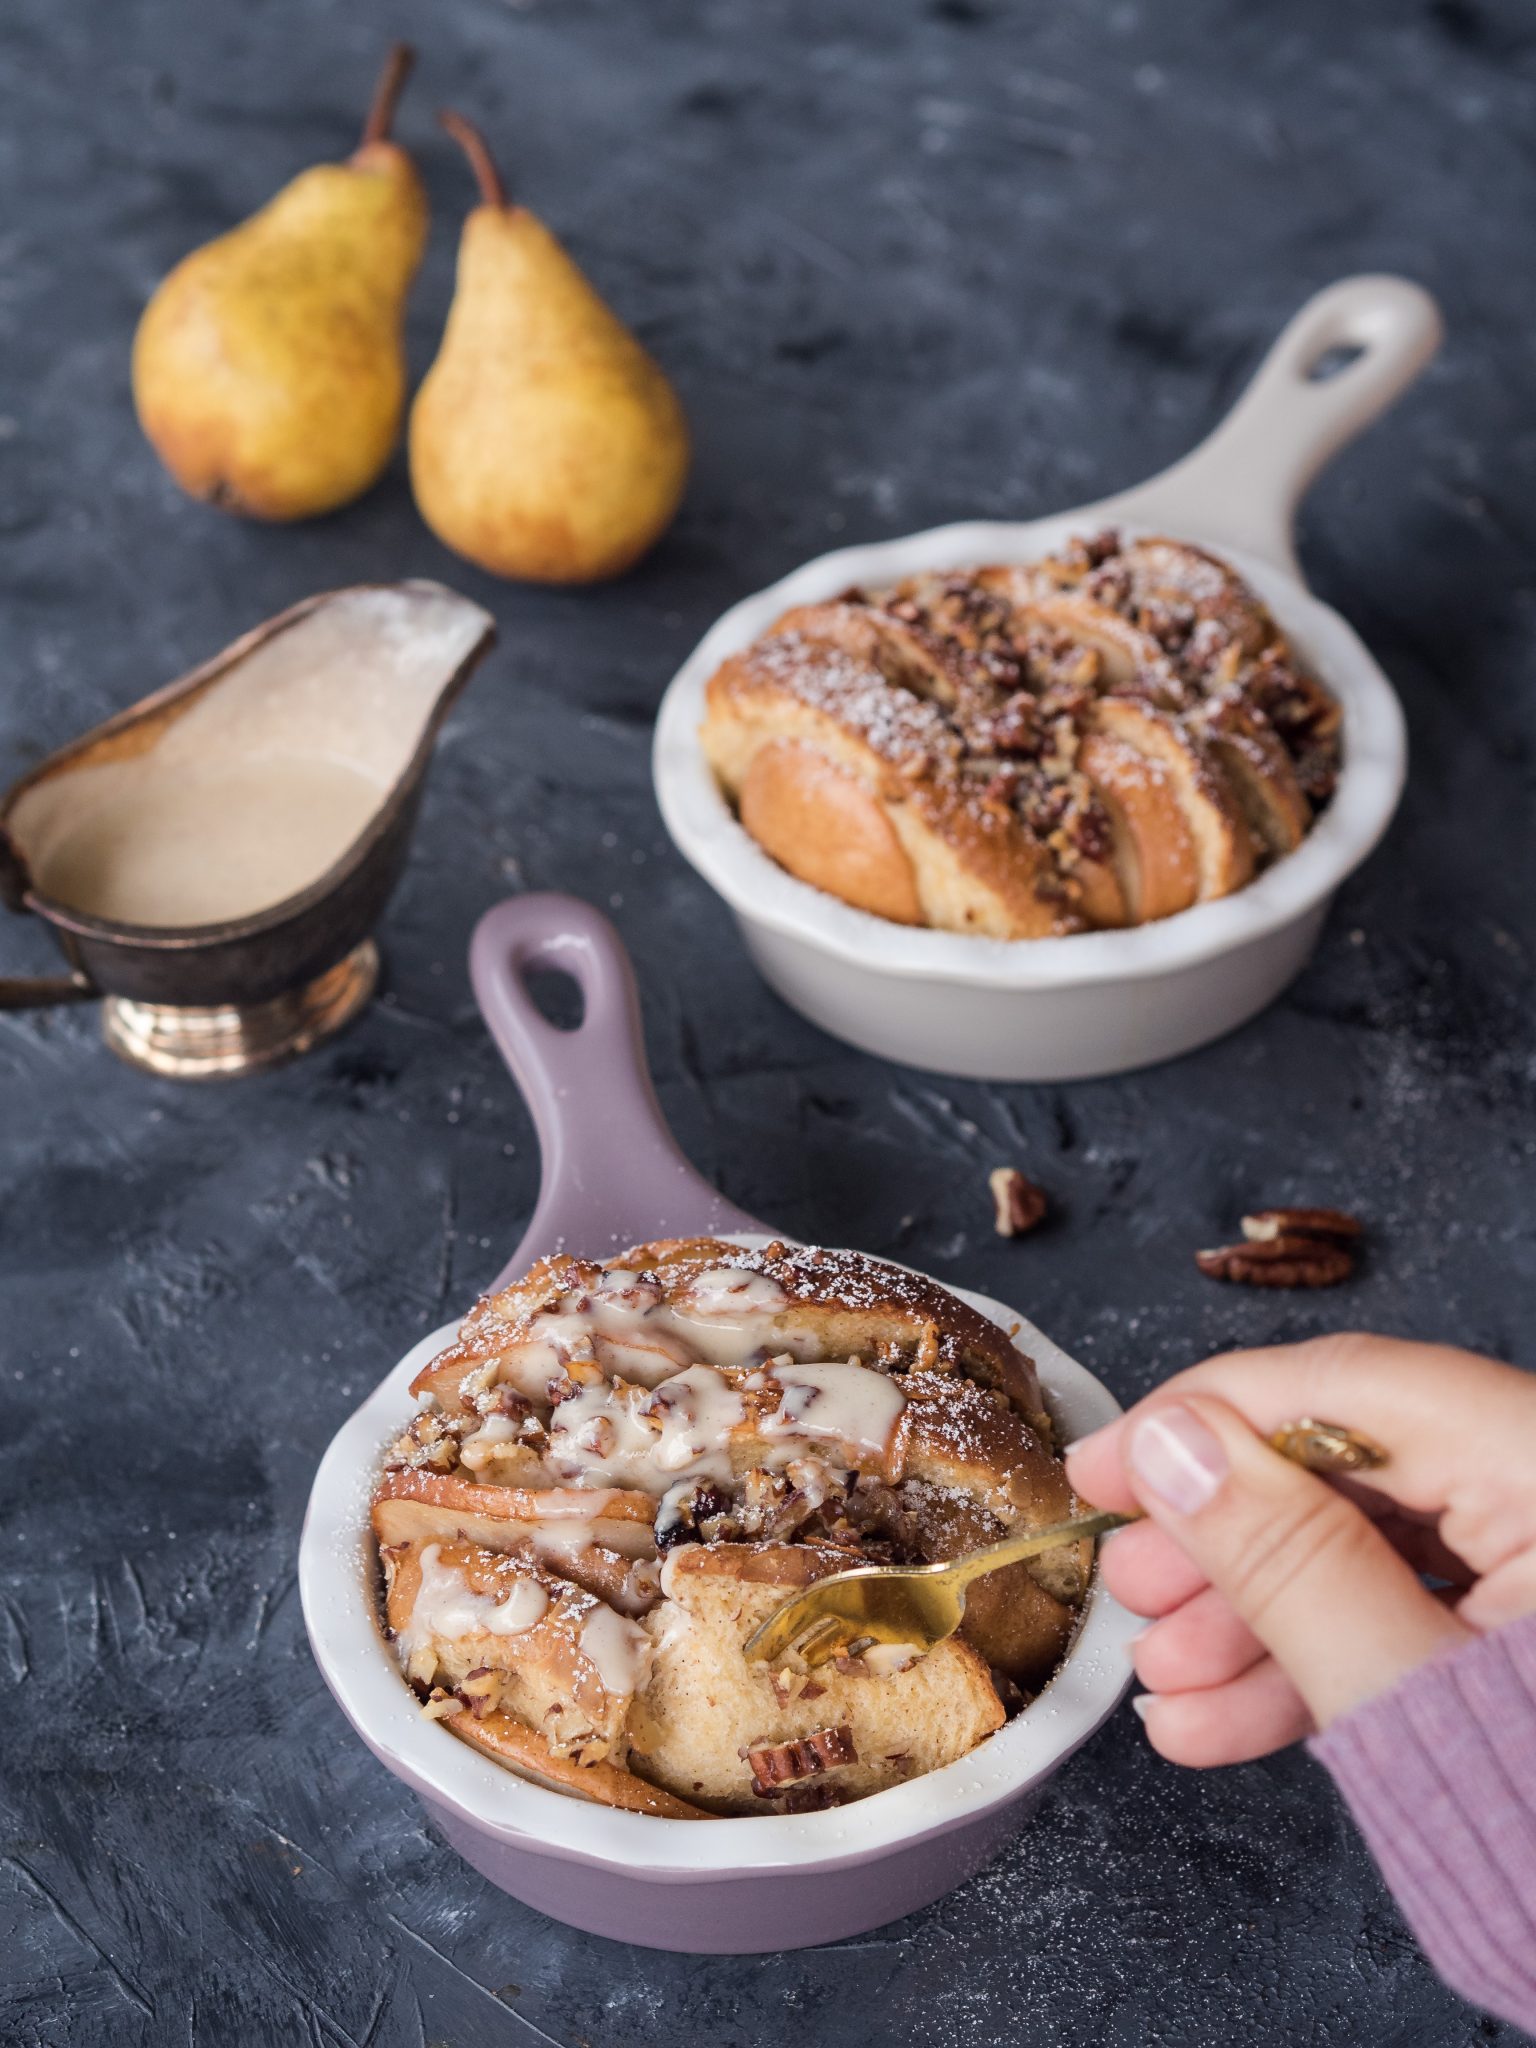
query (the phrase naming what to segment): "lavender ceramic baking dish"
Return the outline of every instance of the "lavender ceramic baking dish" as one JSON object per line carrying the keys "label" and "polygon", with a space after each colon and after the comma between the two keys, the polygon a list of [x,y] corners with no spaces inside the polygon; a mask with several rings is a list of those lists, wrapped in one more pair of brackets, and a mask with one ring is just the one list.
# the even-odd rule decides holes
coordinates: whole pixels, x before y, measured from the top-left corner
{"label": "lavender ceramic baking dish", "polygon": [[[377,1563],[366,1517],[381,1450],[409,1411],[410,1378],[454,1333],[451,1324],[421,1339],[342,1428],[320,1462],[301,1539],[299,1581],[309,1638],[320,1669],[347,1717],[378,1759],[419,1794],[446,1839],[494,1885],[574,1927],[643,1945],[699,1953],[758,1953],[823,1943],[865,1931],[928,1904],[978,1869],[1024,1819],[1047,1779],[1109,1716],[1130,1682],[1126,1643],[1138,1624],[1095,1583],[1070,1653],[1044,1694],[997,1734],[951,1766],[844,1808],[793,1816],[682,1822],[610,1810],[522,1781],[422,1717],[377,1626]],[[498,1285],[550,1250],[565,1247],[598,1256],[657,1235],[711,1233],[759,1244],[768,1234],[695,1174],[666,1129],[646,1072],[633,976],[614,929],[592,908],[567,897],[530,896],[502,904],[482,918],[471,949],[472,976],[483,1013],[531,1107],[543,1152],[543,1183],[534,1218]],[[987,1296],[953,1290],[1016,1336],[1035,1361],[1064,1441],[1084,1434],[1120,1412],[1110,1393],[1021,1316]],[[582,988],[584,1019],[569,1033],[548,1024],[530,999],[524,976],[535,968],[564,970]]]}

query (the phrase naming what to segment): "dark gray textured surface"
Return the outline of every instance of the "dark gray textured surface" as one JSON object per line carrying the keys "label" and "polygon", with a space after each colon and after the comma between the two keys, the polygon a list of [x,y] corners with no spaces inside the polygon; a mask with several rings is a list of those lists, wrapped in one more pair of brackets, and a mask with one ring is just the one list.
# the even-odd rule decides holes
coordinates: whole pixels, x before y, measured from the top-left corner
{"label": "dark gray textured surface", "polygon": [[[579,1938],[485,1887],[423,1831],[416,1807],[345,1730],[307,1655],[293,1585],[294,1540],[318,1450],[366,1386],[494,1271],[533,1203],[532,1136],[468,1000],[463,948],[476,913],[510,887],[569,886],[609,907],[641,960],[651,1050],[666,1110],[701,1169],[786,1230],[896,1253],[1015,1301],[1129,1396],[1212,1346],[1357,1322],[1532,1357],[1533,573],[1529,227],[1536,39],[1522,10],[1469,0],[1006,7],[987,0],[560,4],[11,0],[3,26],[0,523],[4,618],[0,777],[307,591],[357,578],[437,573],[495,608],[504,639],[447,730],[414,864],[386,923],[389,994],[343,1042],[279,1076],[201,1093],[152,1083],[113,1064],[87,1011],[0,1021],[0,1437],[4,1442],[0,2035],[35,2044],[752,2044],[1413,2044],[1513,2040],[1437,1987],[1320,1774],[1297,1754],[1207,1777],[1160,1765],[1123,1712],[1056,1782],[1039,1816],[990,1872],[928,1913],[838,1950],[701,1963]],[[763,993],[727,923],[665,845],[647,784],[647,726],[663,681],[719,608],[828,544],[974,513],[1033,515],[1150,473],[1210,424],[1288,312],[1336,274],[1402,268],[1442,295],[1452,342],[1421,388],[1319,487],[1305,522],[1306,563],[1402,686],[1415,743],[1411,793],[1386,849],[1347,890],[1316,964],[1277,1011],[1208,1053],[1131,1080],[1054,1090],[945,1084],[849,1055]],[[509,170],[675,372],[698,429],[697,478],[676,533],[635,578],[586,595],[493,587],[440,552],[416,521],[399,473],[342,517],[285,532],[236,525],[181,499],[136,435],[126,385],[133,320],[161,271],[316,156],[343,153],[383,40],[402,30],[425,46],[404,132],[422,144],[438,220],[411,327],[423,363],[441,318],[466,178],[426,116],[449,97],[486,119]],[[1375,1223],[1375,1256],[1348,1293],[1274,1302],[1208,1286],[1187,1259],[1253,1198],[1357,1203]],[[1053,1227],[1013,1247],[990,1235],[983,1174],[999,1158],[1023,1162],[1058,1198]],[[41,937],[8,922],[5,967],[46,963]]]}

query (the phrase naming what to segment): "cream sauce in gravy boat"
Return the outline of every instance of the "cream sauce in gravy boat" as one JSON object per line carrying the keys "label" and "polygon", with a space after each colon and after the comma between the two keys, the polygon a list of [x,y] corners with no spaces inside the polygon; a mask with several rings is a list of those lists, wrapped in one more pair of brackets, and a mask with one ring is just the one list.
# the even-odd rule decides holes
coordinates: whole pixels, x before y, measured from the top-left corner
{"label": "cream sauce in gravy boat", "polygon": [[71,966],[67,976],[0,979],[0,1009],[103,996],[105,1037],[117,1052],[157,1072],[188,1078],[245,1071],[297,1053],[346,1023],[370,996],[379,961],[370,933],[402,869],[435,737],[451,705],[495,637],[490,615],[440,585],[413,582],[346,589],[309,598],[244,636],[211,661],[58,750],[0,798],[0,894],[11,908],[43,918]]}

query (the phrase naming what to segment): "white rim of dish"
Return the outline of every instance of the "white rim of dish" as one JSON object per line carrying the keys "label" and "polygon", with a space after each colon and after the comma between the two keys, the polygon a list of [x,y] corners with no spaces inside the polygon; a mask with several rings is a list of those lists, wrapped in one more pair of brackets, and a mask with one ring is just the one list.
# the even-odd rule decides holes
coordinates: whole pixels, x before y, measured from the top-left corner
{"label": "white rim of dish", "polygon": [[1161,921],[1129,929],[1012,942],[900,925],[854,908],[786,873],[746,833],[722,794],[697,739],[706,682],[724,658],[750,644],[789,606],[827,600],[846,588],[969,563],[1031,561],[1091,527],[1114,522],[1132,536],[1166,530],[1118,518],[1113,503],[1025,523],[968,522],[825,554],[731,608],[718,620],[673,679],[659,708],[652,769],[662,816],[679,850],[740,917],[869,969],[897,976],[1010,990],[1054,989],[1178,972],[1261,938],[1293,922],[1328,897],[1376,846],[1394,813],[1406,772],[1406,730],[1401,706],[1389,682],[1350,626],[1292,576],[1237,549],[1197,540],[1230,563],[1260,595],[1301,657],[1339,698],[1344,710],[1343,762],[1335,796],[1301,845],[1242,890]]}
{"label": "white rim of dish", "polygon": [[[378,1626],[374,1553],[367,1519],[381,1452],[409,1413],[408,1381],[457,1331],[452,1323],[422,1339],[336,1433],[315,1476],[300,1545],[298,1578],[305,1621],[317,1663],[343,1710],[376,1753],[427,1798],[453,1810],[464,1822],[513,1846],[645,1876],[748,1876],[774,1868],[831,1869],[898,1849],[973,1820],[1025,1793],[1061,1765],[1108,1718],[1132,1682],[1126,1644],[1142,1624],[1106,1592],[1096,1574],[1068,1654],[1044,1691],[1005,1726],[955,1763],[845,1807],[804,1815],[677,1821],[601,1807],[517,1777],[423,1717]],[[987,1296],[938,1282],[1014,1335],[1036,1364],[1049,1401],[1071,1441],[1123,1412],[1106,1387],[1023,1317]]]}

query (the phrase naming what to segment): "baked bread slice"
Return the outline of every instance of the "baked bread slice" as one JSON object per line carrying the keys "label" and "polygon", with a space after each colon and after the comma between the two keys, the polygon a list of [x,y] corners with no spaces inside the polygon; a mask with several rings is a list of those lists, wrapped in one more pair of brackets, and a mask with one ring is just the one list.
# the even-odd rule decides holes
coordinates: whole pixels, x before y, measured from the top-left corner
{"label": "baked bread slice", "polygon": [[472,1706],[460,1702],[461,1710],[444,1718],[443,1725],[455,1736],[528,1781],[593,1803],[663,1819],[703,1820],[714,1816],[625,1767],[604,1760],[583,1763],[551,1754],[539,1733],[513,1715],[499,1710],[477,1715]]}
{"label": "baked bread slice", "polygon": [[[663,1572],[664,1603],[647,1624],[654,1645],[651,1675],[630,1716],[631,1769],[678,1795],[722,1814],[794,1809],[809,1793],[813,1803],[862,1797],[955,1760],[999,1727],[1006,1718],[986,1665],[968,1644],[951,1637],[908,1668],[877,1677],[859,1660],[838,1660],[811,1673],[747,1664],[739,1652],[748,1635],[791,1593],[848,1565],[848,1556],[832,1548],[739,1545],[687,1548],[673,1553]],[[752,1754],[811,1739],[823,1731],[844,1731],[848,1761],[760,1785],[752,1769]]]}
{"label": "baked bread slice", "polygon": [[385,1577],[385,1613],[406,1675],[420,1683],[475,1696],[471,1678],[481,1673],[494,1682],[483,1695],[542,1734],[550,1754],[595,1763],[623,1749],[625,1721],[634,1695],[648,1677],[651,1644],[640,1627],[584,1587],[521,1559],[459,1540],[408,1544],[380,1550]]}
{"label": "baked bread slice", "polygon": [[1235,693],[1216,693],[1201,706],[1199,728],[1241,804],[1257,845],[1272,859],[1278,859],[1297,848],[1311,826],[1312,810],[1292,761],[1263,711]]}
{"label": "baked bread slice", "polygon": [[796,878],[889,921],[1016,940],[1148,922],[1244,887],[1262,865],[1295,849],[1331,789],[1338,755],[1338,706],[1295,662],[1262,603],[1231,567],[1202,550],[1161,536],[1129,542],[1105,533],[1039,563],[930,574],[786,613],[760,641],[724,662],[707,686],[701,745],[745,829]]}
{"label": "baked bread slice", "polygon": [[[416,1376],[410,1391],[449,1415],[500,1413],[506,1395],[547,1402],[550,1378],[566,1373],[571,1360],[591,1360],[610,1377],[651,1386],[698,1360],[748,1368],[774,1355],[865,1360],[895,1369],[952,1368],[1000,1391],[1037,1432],[1050,1435],[1034,1364],[997,1326],[934,1281],[858,1252],[771,1242],[756,1250],[709,1238],[642,1244],[600,1265],[561,1254],[539,1261],[524,1279],[475,1304],[453,1344]],[[593,1319],[590,1331],[571,1322],[586,1315]]]}
{"label": "baked bread slice", "polygon": [[[785,742],[820,755],[834,774],[833,840],[855,834],[865,861],[874,861],[879,881],[849,881],[867,899],[873,889],[921,912],[922,923],[998,937],[1041,936],[1072,929],[1074,921],[1047,850],[983,778],[965,773],[960,739],[937,699],[890,681],[874,660],[847,652],[829,626],[825,637],[809,637],[802,612],[797,630],[780,631],[723,664],[709,682],[700,741],[727,794],[790,870],[818,886],[835,867],[834,849],[804,834],[819,792],[805,778],[803,753],[786,750]],[[769,747],[777,749],[760,770],[757,757]]]}
{"label": "baked bread slice", "polygon": [[753,1251],[719,1239],[674,1239],[637,1247],[601,1264],[559,1254],[470,1312],[452,1346],[416,1379],[421,1409],[388,1452],[371,1511],[385,1583],[384,1618],[406,1677],[450,1732],[527,1775],[604,1803],[650,1813],[766,1812],[863,1796],[963,1754],[1049,1679],[1067,1645],[1089,1581],[1090,1549],[1059,1546],[974,1593],[963,1632],[902,1671],[876,1651],[824,1673],[764,1672],[741,1659],[741,1641],[786,1591],[856,1561],[931,1559],[1064,1518],[1073,1508],[1033,1365],[1005,1332],[933,1281],[861,1254],[773,1242]]}

